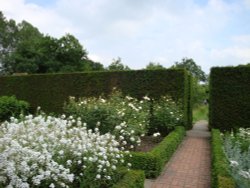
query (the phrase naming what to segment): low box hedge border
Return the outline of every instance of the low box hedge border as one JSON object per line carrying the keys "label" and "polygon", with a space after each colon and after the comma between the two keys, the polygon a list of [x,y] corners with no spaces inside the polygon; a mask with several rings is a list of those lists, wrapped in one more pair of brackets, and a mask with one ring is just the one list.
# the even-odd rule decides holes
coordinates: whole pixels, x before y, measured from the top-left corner
{"label": "low box hedge border", "polygon": [[229,162],[227,159],[223,150],[223,144],[220,131],[217,129],[212,129],[212,139],[211,143],[212,147],[212,187],[215,188],[235,188],[236,186],[235,182],[231,175],[230,175],[229,171],[230,165],[229,167]]}
{"label": "low box hedge border", "polygon": [[147,152],[131,152],[132,157],[128,156],[126,156],[126,160],[132,164],[132,168],[134,169],[143,170],[145,173],[146,178],[154,178],[158,176],[161,172],[165,164],[171,157],[183,139],[185,135],[185,128],[181,126],[177,126],[174,131],[173,131],[168,135],[154,148],[151,151]]}
{"label": "low box hedge border", "polygon": [[139,170],[133,170],[127,171],[124,169],[117,173],[121,173],[123,176],[116,184],[111,187],[113,188],[144,188],[145,175],[143,171]]}

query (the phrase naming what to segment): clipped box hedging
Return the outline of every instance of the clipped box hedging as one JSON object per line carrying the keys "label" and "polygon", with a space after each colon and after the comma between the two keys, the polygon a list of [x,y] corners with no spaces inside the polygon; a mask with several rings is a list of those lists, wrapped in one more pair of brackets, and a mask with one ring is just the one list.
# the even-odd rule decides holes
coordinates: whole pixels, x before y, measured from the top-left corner
{"label": "clipped box hedging", "polygon": [[210,82],[210,94],[209,117],[209,123],[212,128],[217,128],[221,130],[227,130],[236,129],[240,127],[250,127],[250,67],[244,66],[240,67],[233,67],[213,68],[211,69]]}
{"label": "clipped box hedging", "polygon": [[37,106],[41,106],[44,111],[47,112],[61,113],[64,102],[67,101],[69,96],[82,97],[97,96],[110,93],[113,89],[115,87],[119,89],[125,94],[140,98],[145,95],[155,98],[164,95],[169,95],[176,101],[181,101],[183,105],[184,116],[185,120],[185,126],[190,129],[191,125],[192,114],[190,112],[191,107],[190,100],[190,78],[184,69],[169,69],[167,70],[149,70],[127,71],[103,72],[91,72],[79,73],[57,74],[30,75],[14,76],[4,76],[0,77],[0,96],[5,95],[14,95],[19,99],[25,100],[29,102],[33,111]]}
{"label": "clipped box hedging", "polygon": [[149,152],[131,152],[132,156],[132,157],[127,156],[127,161],[131,163],[133,169],[139,169],[144,171],[147,178],[154,178],[158,176],[161,172],[165,164],[171,157],[183,139],[185,135],[185,131],[184,127],[182,127],[178,126],[177,128],[168,135],[154,148]]}
{"label": "clipped box hedging", "polygon": [[229,172],[229,167],[230,169],[229,163],[227,159],[223,150],[223,142],[220,133],[221,132],[217,129],[212,129],[212,175],[212,184],[213,188],[234,188],[236,187],[235,182],[231,176]]}
{"label": "clipped box hedging", "polygon": [[139,170],[132,170],[124,172],[119,172],[123,174],[123,176],[119,182],[112,186],[112,188],[142,188],[144,187],[145,175],[143,171]]}

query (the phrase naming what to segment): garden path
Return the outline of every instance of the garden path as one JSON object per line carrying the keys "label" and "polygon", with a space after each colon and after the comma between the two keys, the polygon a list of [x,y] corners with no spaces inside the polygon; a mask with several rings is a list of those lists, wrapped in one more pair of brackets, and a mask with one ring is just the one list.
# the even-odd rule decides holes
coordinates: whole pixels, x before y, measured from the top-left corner
{"label": "garden path", "polygon": [[146,179],[144,188],[211,188],[211,170],[210,172],[211,164],[210,166],[211,158],[210,137],[210,133],[208,130],[208,125],[207,121],[202,120],[195,123],[192,130],[187,131],[187,135],[175,153],[170,160],[166,165],[161,175],[157,179],[153,180]]}

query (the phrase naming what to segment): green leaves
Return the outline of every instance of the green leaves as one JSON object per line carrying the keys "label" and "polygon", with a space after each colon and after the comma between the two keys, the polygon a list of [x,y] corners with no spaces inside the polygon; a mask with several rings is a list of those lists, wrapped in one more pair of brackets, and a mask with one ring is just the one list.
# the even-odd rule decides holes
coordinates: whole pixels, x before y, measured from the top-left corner
{"label": "green leaves", "polygon": [[13,96],[3,96],[1,97],[0,98],[0,122],[7,120],[12,116],[14,117],[18,117],[21,113],[27,113],[29,109],[29,105],[28,103],[24,101],[18,100]]}
{"label": "green leaves", "polygon": [[2,64],[0,67],[0,74],[27,73],[43,73],[66,72],[73,72],[97,70],[103,70],[103,66],[99,63],[89,60],[87,56],[87,52],[76,38],[72,34],[67,34],[59,39],[54,38],[50,36],[46,36],[39,31],[36,27],[25,21],[20,22],[22,23],[17,24],[12,20],[7,20],[0,11],[0,63]]}

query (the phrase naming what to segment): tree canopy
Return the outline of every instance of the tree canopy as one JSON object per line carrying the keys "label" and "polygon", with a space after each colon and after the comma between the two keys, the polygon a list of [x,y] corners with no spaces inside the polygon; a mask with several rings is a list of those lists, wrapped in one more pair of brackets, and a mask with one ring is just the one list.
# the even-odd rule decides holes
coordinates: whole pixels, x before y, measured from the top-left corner
{"label": "tree canopy", "polygon": [[119,56],[117,59],[113,59],[113,60],[109,66],[108,65],[107,70],[112,71],[114,71],[121,70],[119,71],[124,70],[129,70],[131,69],[127,66],[122,64],[121,62],[121,58]]}
{"label": "tree canopy", "polygon": [[167,69],[159,63],[151,62],[149,62],[149,63],[146,67],[145,69],[148,70],[152,70],[163,69]]}
{"label": "tree canopy", "polygon": [[18,24],[13,20],[7,20],[0,11],[0,74],[27,73],[45,73],[64,72],[68,72],[100,70],[104,69],[102,64],[93,61],[88,58],[88,53],[74,36],[70,34],[66,34],[58,39],[41,33],[36,27],[25,21]]}
{"label": "tree canopy", "polygon": [[175,66],[174,64],[171,68],[183,68],[189,71],[193,76],[194,77],[199,81],[205,81],[203,82],[207,81],[207,77],[205,73],[206,72],[203,72],[200,66],[196,64],[196,62],[191,58],[183,58],[181,62],[175,62]]}

